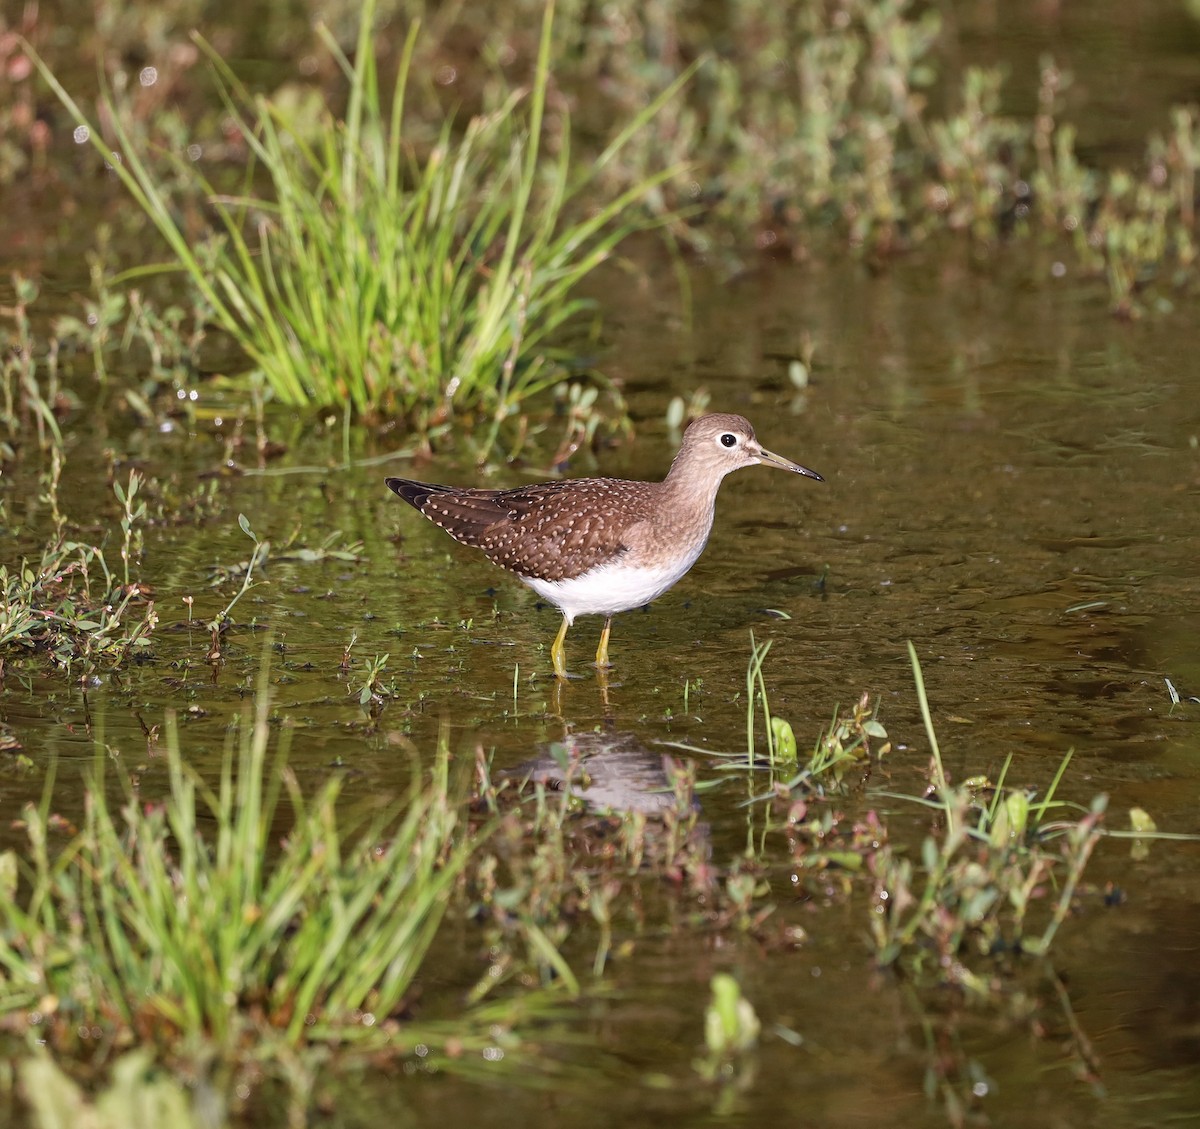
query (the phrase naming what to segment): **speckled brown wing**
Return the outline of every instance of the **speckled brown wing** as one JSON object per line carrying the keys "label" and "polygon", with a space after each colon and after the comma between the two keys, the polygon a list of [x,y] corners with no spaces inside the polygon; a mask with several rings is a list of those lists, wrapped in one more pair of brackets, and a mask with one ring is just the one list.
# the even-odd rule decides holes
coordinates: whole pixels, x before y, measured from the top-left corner
{"label": "speckled brown wing", "polygon": [[481,549],[494,563],[523,576],[550,581],[572,579],[609,560],[619,558],[628,548],[623,534],[644,517],[650,500],[649,484],[610,479],[573,479],[502,490],[468,489],[390,478],[386,485],[421,513],[461,543]]}

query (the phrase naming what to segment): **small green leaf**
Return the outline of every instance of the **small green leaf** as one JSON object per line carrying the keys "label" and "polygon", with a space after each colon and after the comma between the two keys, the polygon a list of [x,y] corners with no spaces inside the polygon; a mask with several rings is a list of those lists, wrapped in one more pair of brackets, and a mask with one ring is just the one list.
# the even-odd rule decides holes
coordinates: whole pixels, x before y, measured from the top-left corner
{"label": "small green leaf", "polygon": [[1132,807],[1129,812],[1131,829],[1140,833],[1152,833],[1157,831],[1157,826],[1153,818],[1143,809],[1139,807]]}
{"label": "small green leaf", "polygon": [[797,743],[792,726],[783,718],[771,716],[771,725],[776,756],[778,760],[789,763],[795,763],[797,759]]}
{"label": "small green leaf", "polygon": [[[1129,816],[1131,828],[1136,832],[1151,835],[1157,831],[1157,826],[1154,820],[1145,810],[1138,807],[1130,808]],[[1130,854],[1133,861],[1144,861],[1150,854],[1150,845],[1147,840],[1139,838],[1132,841]]]}

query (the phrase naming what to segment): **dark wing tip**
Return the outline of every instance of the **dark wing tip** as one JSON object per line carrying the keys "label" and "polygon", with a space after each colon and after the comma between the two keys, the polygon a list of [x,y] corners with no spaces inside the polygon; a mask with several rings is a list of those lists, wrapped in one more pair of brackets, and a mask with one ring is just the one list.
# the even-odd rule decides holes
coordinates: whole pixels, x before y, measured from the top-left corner
{"label": "dark wing tip", "polygon": [[431,487],[427,484],[411,480],[390,477],[385,480],[386,485],[396,494],[413,506],[420,509],[431,492]]}

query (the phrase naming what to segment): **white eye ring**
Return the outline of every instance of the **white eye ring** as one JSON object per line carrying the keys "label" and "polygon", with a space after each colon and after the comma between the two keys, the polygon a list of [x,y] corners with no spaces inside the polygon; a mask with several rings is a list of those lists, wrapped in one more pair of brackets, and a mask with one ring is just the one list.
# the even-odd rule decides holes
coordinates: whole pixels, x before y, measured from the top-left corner
{"label": "white eye ring", "polygon": [[724,432],[717,436],[717,442],[722,448],[731,450],[738,446],[739,440],[737,436],[731,432]]}

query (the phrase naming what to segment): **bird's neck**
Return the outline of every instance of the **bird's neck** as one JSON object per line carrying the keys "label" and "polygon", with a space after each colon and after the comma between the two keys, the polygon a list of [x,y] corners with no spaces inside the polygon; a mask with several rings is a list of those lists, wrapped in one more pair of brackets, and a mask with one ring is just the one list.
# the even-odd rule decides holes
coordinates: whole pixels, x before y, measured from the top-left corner
{"label": "bird's neck", "polygon": [[696,474],[694,468],[688,471],[676,460],[667,476],[660,485],[659,508],[661,514],[666,515],[673,532],[684,539],[706,539],[713,522],[716,495],[723,475],[713,480],[712,475]]}

